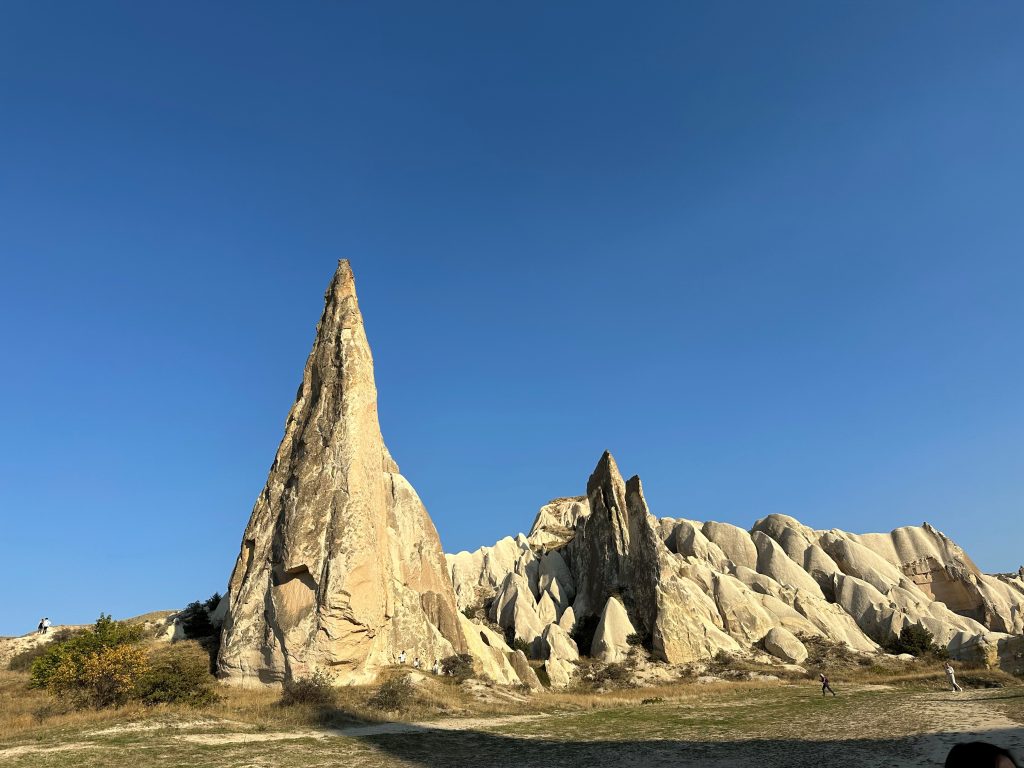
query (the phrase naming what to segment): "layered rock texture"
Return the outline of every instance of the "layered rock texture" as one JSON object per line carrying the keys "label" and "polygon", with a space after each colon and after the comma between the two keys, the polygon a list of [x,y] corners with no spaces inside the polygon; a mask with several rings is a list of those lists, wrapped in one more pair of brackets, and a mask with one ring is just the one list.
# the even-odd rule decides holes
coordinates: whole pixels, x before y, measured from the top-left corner
{"label": "layered rock texture", "polygon": [[325,306],[297,395],[265,487],[253,510],[230,581],[219,662],[220,675],[239,683],[278,682],[322,671],[340,684],[368,681],[401,651],[432,661],[469,649],[436,529],[417,495],[387,451],[379,427],[373,365],[348,261],[341,261],[325,296]]}
{"label": "layered rock texture", "polygon": [[459,608],[489,607],[489,616],[512,640],[526,645],[555,668],[551,678],[563,679],[578,651],[551,637],[566,638],[585,625],[592,630],[591,656],[611,663],[625,659],[633,645],[643,644],[659,660],[677,665],[709,659],[719,652],[766,652],[787,663],[802,663],[808,656],[800,637],[821,637],[863,653],[874,653],[909,625],[923,626],[957,658],[980,660],[1022,673],[1018,637],[1024,630],[1024,574],[984,575],[958,545],[928,524],[896,529],[890,533],[857,535],[838,530],[816,531],[784,515],[768,515],[747,531],[730,524],[655,517],[649,511],[638,476],[623,481],[613,457],[605,452],[587,483],[587,496],[556,499],[540,509],[529,535],[501,540],[493,546],[446,556]]}

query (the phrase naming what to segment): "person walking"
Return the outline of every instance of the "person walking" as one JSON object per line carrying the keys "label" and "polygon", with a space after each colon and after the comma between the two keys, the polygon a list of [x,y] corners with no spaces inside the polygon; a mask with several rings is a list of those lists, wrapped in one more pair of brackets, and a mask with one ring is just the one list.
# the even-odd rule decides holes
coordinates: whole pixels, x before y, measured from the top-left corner
{"label": "person walking", "polygon": [[835,691],[831,688],[830,684],[829,679],[824,673],[819,673],[820,680],[822,687],[822,695],[824,698],[827,692],[831,692],[834,697],[836,696]]}
{"label": "person walking", "polygon": [[44,626],[45,618],[39,620],[39,622],[37,626],[37,634],[43,634],[45,630],[44,631]]}
{"label": "person walking", "polygon": [[48,633],[51,623],[48,617],[44,617],[41,623],[41,633],[44,634]]}
{"label": "person walking", "polygon": [[950,684],[952,692],[962,692],[963,690],[956,681],[955,675],[955,671],[951,664],[948,661],[945,667],[945,673]]}

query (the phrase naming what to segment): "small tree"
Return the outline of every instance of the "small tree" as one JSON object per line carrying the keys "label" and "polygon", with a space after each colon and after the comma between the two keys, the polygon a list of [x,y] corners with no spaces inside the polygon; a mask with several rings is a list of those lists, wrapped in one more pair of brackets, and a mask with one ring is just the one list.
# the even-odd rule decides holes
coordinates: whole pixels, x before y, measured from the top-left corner
{"label": "small tree", "polygon": [[468,654],[459,654],[446,657],[440,661],[440,668],[444,675],[453,677],[460,681],[467,679],[473,675],[473,657]]}
{"label": "small tree", "polygon": [[948,650],[934,642],[934,636],[928,629],[920,625],[909,625],[903,628],[898,638],[890,641],[884,646],[887,651],[894,654],[908,653],[917,657],[924,656],[930,656],[942,659],[948,658]]}
{"label": "small tree", "polygon": [[189,639],[196,639],[209,637],[215,634],[216,630],[209,617],[209,612],[203,603],[196,601],[186,605],[179,618],[185,637]]}
{"label": "small tree", "polygon": [[337,695],[329,677],[324,672],[317,670],[310,676],[285,682],[279,703],[283,706],[308,705],[322,707],[335,706]]}

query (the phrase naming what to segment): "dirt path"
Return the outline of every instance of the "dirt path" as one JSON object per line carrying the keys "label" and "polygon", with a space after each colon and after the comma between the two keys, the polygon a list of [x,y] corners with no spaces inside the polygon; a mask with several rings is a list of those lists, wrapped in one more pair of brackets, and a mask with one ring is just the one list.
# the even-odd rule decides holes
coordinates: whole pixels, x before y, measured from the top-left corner
{"label": "dirt path", "polygon": [[541,719],[550,716],[542,714],[481,718],[456,718],[444,720],[409,723],[386,723],[364,726],[356,726],[340,729],[334,729],[330,733],[334,735],[355,738],[383,735],[415,733],[427,731],[477,731]]}

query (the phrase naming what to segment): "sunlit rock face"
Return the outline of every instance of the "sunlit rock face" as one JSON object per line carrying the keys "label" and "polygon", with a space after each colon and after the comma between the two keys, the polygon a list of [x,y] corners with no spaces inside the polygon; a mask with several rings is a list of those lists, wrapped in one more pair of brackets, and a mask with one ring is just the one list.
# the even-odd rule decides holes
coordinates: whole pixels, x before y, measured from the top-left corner
{"label": "sunlit rock face", "polygon": [[[983,574],[960,547],[930,525],[900,528],[886,534],[852,534],[840,530],[816,531],[787,516],[774,514],[757,521],[749,531],[727,523],[652,516],[637,476],[624,483],[615,460],[605,452],[588,481],[586,497],[562,497],[542,507],[529,536],[505,539],[493,547],[446,556],[457,594],[482,605],[500,605],[504,616],[514,617],[519,610],[531,621],[504,621],[508,633],[528,644],[556,624],[567,633],[586,621],[599,626],[591,653],[606,660],[622,660],[631,645],[644,644],[660,660],[678,664],[710,658],[720,651],[744,653],[755,646],[789,663],[807,656],[799,637],[819,636],[871,654],[910,625],[924,626],[955,657],[984,661],[1017,672],[1024,621],[1024,571],[996,576]],[[527,574],[533,562],[541,564],[537,587],[504,580],[507,573]]]}
{"label": "sunlit rock face", "polygon": [[402,650],[429,662],[467,649],[450,576],[435,528],[414,489],[402,475],[385,447],[379,425],[372,358],[357,300],[353,274],[347,261],[341,261],[325,296],[325,305],[294,405],[288,415],[284,435],[265,486],[254,507],[230,581],[219,662],[220,674],[233,683],[274,683],[322,671],[339,684],[369,681]]}

